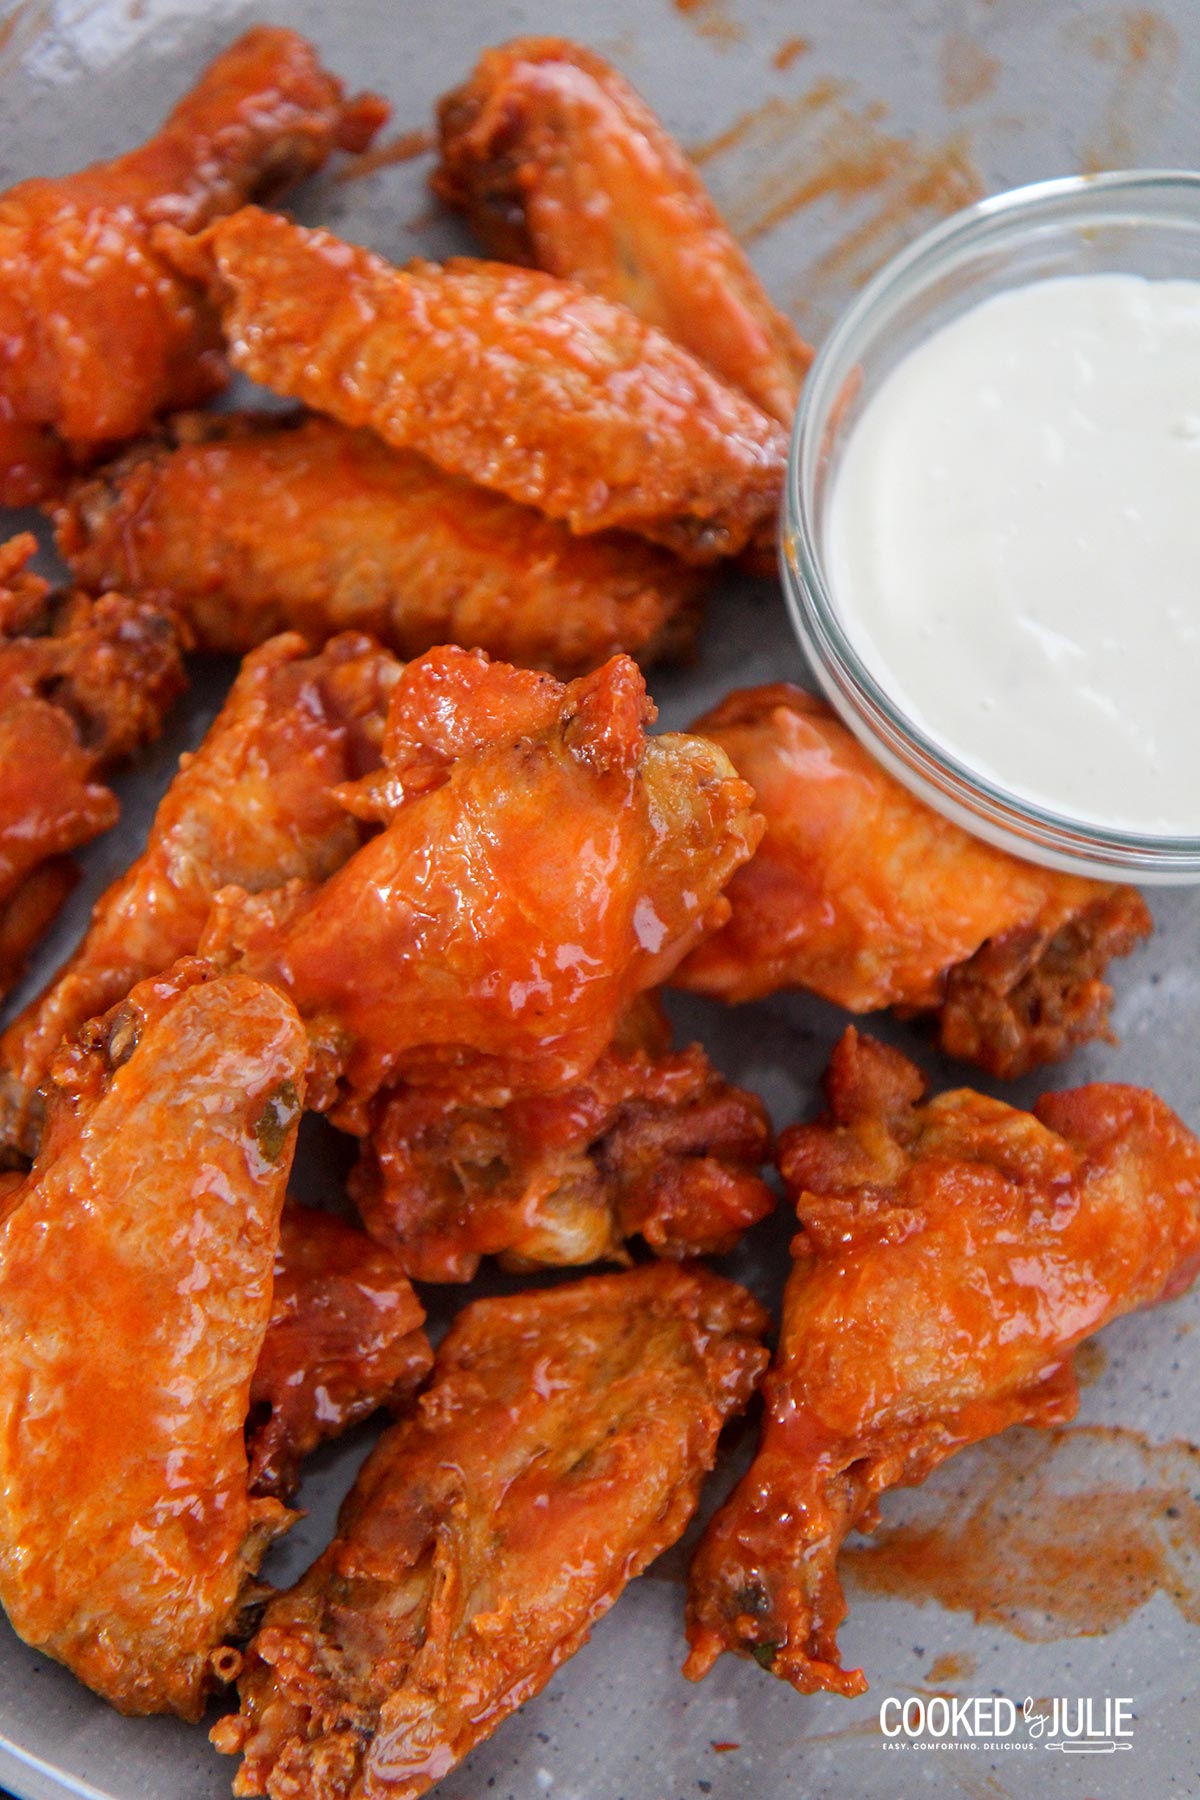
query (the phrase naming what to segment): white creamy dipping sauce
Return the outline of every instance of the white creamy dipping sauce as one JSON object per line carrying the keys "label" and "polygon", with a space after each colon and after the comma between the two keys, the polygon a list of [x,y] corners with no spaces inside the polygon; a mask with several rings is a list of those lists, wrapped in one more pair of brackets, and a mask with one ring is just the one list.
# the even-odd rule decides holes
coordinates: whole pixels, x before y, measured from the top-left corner
{"label": "white creamy dipping sauce", "polygon": [[1200,282],[1107,274],[1043,280],[988,298],[917,346],[882,383],[850,433],[828,506],[827,561],[833,601],[849,637],[879,684],[915,725],[967,767],[1022,798],[1091,823],[1161,834],[1200,834]]}

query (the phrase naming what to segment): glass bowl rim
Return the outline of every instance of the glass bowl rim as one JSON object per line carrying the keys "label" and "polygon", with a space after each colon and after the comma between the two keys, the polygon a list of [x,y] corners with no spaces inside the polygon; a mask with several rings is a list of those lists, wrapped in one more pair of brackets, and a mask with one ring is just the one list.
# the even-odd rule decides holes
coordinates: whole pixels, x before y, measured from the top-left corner
{"label": "glass bowl rim", "polygon": [[[803,384],[792,428],[779,539],[781,575],[790,619],[814,675],[848,728],[912,791],[967,829],[1013,853],[1075,873],[1154,882],[1200,882],[1200,835],[1143,832],[1105,825],[1037,804],[979,772],[944,748],[902,709],[869,669],[842,626],[818,547],[808,503],[837,393],[854,366],[846,356],[870,330],[876,308],[908,286],[916,297],[942,273],[947,257],[976,238],[1001,246],[1010,230],[1014,243],[1040,213],[1064,228],[1087,225],[1087,205],[1173,194],[1191,195],[1200,229],[1200,172],[1174,169],[1137,169],[1058,177],[1021,185],[980,199],[930,228],[888,260],[844,309],[821,345]],[[825,390],[841,368],[841,380],[825,405]],[[1137,206],[1129,208],[1125,223],[1138,224]],[[1142,222],[1156,222],[1150,210]]]}

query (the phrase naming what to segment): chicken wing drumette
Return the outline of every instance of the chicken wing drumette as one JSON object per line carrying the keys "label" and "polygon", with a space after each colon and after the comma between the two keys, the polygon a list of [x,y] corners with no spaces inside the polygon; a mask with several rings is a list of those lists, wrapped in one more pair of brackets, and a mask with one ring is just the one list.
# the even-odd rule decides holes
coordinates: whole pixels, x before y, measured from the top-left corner
{"label": "chicken wing drumette", "polygon": [[1112,992],[1102,978],[1110,958],[1128,953],[1153,927],[1148,910],[1136,891],[1036,867],[974,838],[921,802],[877,764],[823,702],[795,687],[776,684],[737,692],[691,727],[724,747],[737,770],[753,787],[768,828],[752,864],[736,875],[728,891],[733,913],[727,925],[693,954],[675,979],[679,985],[732,1002],[757,999],[786,987],[804,987],[857,1013],[892,1007],[903,1015],[933,1014],[942,1048],[1001,1077],[1013,1077],[1106,1033]]}
{"label": "chicken wing drumette", "polygon": [[767,1111],[757,1097],[720,1079],[699,1045],[671,1053],[669,1026],[648,995],[622,1024],[616,1041],[577,1085],[491,1108],[465,1104],[445,1089],[403,1088],[384,1093],[372,1107],[370,1131],[349,1188],[371,1233],[394,1251],[417,1280],[470,1281],[483,1254],[498,1255],[506,1268],[561,1266],[624,1258],[626,1241],[638,1235],[658,1254],[671,1257],[722,1253],[773,1207],[774,1197],[759,1173],[770,1153],[771,1134]]}
{"label": "chicken wing drumette", "polygon": [[119,158],[67,176],[27,180],[0,196],[0,501],[20,505],[41,497],[61,473],[69,456],[142,432],[158,410],[199,403],[224,383],[219,327],[203,297],[151,246],[151,231],[161,222],[191,233],[249,198],[277,192],[319,168],[334,147],[364,148],[387,109],[370,97],[345,103],[339,82],[322,68],[311,45],[292,31],[260,26],[246,33],[214,62],[149,143]]}
{"label": "chicken wing drumette", "polygon": [[690,1575],[688,1675],[700,1678],[725,1649],[752,1656],[801,1691],[863,1692],[863,1674],[840,1667],[835,1633],[846,1609],[835,1569],[845,1534],[874,1526],[879,1496],[889,1487],[920,1482],[952,1452],[1015,1423],[1047,1425],[1069,1418],[1078,1404],[1072,1354],[1084,1339],[1120,1314],[1181,1294],[1200,1267],[1200,1144],[1156,1096],[1138,1088],[1102,1084],[1044,1096],[1030,1114],[964,1089],[921,1103],[922,1076],[904,1057],[849,1030],[838,1047],[826,1080],[828,1111],[819,1123],[786,1131],[779,1162],[801,1224],[786,1294],[781,1342],[765,1385],[766,1416],[756,1461],[702,1539]]}
{"label": "chicken wing drumette", "polygon": [[373,434],[317,417],[185,415],[70,491],[56,513],[59,547],[80,582],[118,586],[167,601],[185,616],[201,648],[243,652],[282,628],[295,628],[316,642],[346,628],[368,630],[405,658],[446,642],[478,647],[515,663],[573,676],[624,650],[645,663],[690,649],[706,575],[637,537],[612,533],[579,539],[558,521],[442,471],[416,453],[394,450]]}
{"label": "chicken wing drumette", "polygon": [[122,1711],[200,1714],[222,1644],[235,1625],[243,1580],[290,1517],[276,1499],[251,1497],[245,1435],[250,1383],[267,1331],[279,1220],[303,1095],[307,1040],[295,1010],[279,991],[235,973],[209,980],[207,966],[192,959],[146,984],[64,1050],[55,1067],[53,1107],[39,1157],[23,1185],[9,1178],[0,1233],[0,1599],[18,1634],[65,1665]]}
{"label": "chicken wing drumette", "polygon": [[577,1650],[628,1581],[683,1533],[714,1455],[721,1424],[745,1405],[765,1357],[757,1342],[767,1319],[745,1291],[707,1272],[660,1265],[509,1298],[478,1301],[461,1313],[438,1352],[433,1383],[412,1418],[392,1427],[374,1451],[343,1508],[335,1541],[297,1586],[271,1603],[249,1650],[240,1685],[242,1716],[221,1721],[213,1733],[219,1748],[245,1756],[234,1792],[331,1800],[367,1793],[402,1800],[425,1792]]}
{"label": "chicken wing drumette", "polygon": [[532,37],[485,51],[468,82],[444,97],[439,106],[441,161],[433,183],[440,196],[463,210],[488,253],[506,261],[529,264],[623,304],[692,352],[724,379],[786,425],[813,353],[770,301],[692,165],[652,111],[616,70],[595,52],[559,38]]}
{"label": "chicken wing drumette", "polygon": [[341,865],[361,843],[362,829],[334,797],[337,784],[358,778],[377,765],[389,690],[400,666],[367,639],[348,633],[313,657],[300,637],[283,635],[247,658],[217,719],[196,753],[186,758],[159,806],[144,853],[98,902],[83,942],[53,982],[8,1028],[0,1042],[0,1143],[31,1156],[40,1130],[39,1087],[60,1041],[123,997],[134,984],[195,950],[216,893],[230,882],[252,893],[294,880],[321,881]]}
{"label": "chicken wing drumette", "polygon": [[588,533],[612,528],[636,531],[699,563],[740,551],[760,527],[769,537],[782,481],[787,441],[779,424],[710,374],[694,357],[620,305],[536,271],[465,259],[395,268],[377,255],[249,206],[195,237],[163,231],[159,240],[182,271],[206,284],[220,313],[232,364],[258,382],[353,427],[369,427],[393,446],[419,451],[449,473],[466,477]]}
{"label": "chicken wing drumette", "polygon": [[26,534],[0,547],[0,940],[9,979],[19,971],[23,958],[71,885],[66,855],[112,825],[118,816],[117,798],[98,777],[157,735],[168,707],[185,685],[178,637],[169,619],[154,605],[109,592],[96,600],[77,592],[51,593],[47,583],[22,570],[37,544]]}
{"label": "chicken wing drumette", "polygon": [[636,664],[623,656],[568,685],[449,646],[409,664],[392,691],[380,772],[341,792],[345,803],[382,829],[321,886],[254,898],[225,890],[202,947],[286,988],[307,1021],[315,1045],[309,1102],[360,1134],[370,1124],[365,1105],[383,1087],[400,1081],[451,1090],[460,1102],[492,1107],[578,1083],[611,1044],[632,1001],[664,980],[689,948],[727,916],[723,884],[754,849],[760,829],[750,793],[715,744],[679,734],[646,737],[653,710]]}

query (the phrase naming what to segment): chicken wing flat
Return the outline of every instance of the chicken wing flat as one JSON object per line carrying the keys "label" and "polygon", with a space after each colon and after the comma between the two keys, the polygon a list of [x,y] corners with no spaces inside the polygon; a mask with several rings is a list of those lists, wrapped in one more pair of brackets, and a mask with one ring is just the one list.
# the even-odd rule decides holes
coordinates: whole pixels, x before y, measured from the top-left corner
{"label": "chicken wing flat", "polygon": [[641,539],[619,533],[577,539],[563,524],[437,469],[424,458],[322,418],[185,415],[71,492],[57,512],[58,545],[79,580],[166,598],[185,615],[202,649],[243,652],[286,627],[319,641],[344,628],[365,629],[406,658],[448,641],[481,648],[515,663],[574,676],[625,650],[644,663],[691,648],[706,576]]}
{"label": "chicken wing flat", "polygon": [[39,917],[43,924],[67,889],[61,858],[112,825],[119,811],[115,795],[97,777],[158,734],[165,713],[184,685],[179,642],[172,624],[157,607],[110,592],[95,600],[74,592],[51,593],[47,583],[22,570],[37,544],[27,533],[0,547],[0,905],[4,934],[15,949],[27,948]]}
{"label": "chicken wing flat", "polygon": [[840,1544],[851,1529],[871,1529],[883,1490],[921,1481],[952,1452],[1015,1423],[1052,1424],[1070,1417],[1078,1404],[1072,1357],[1081,1341],[1120,1314],[1181,1294],[1200,1267],[1200,1145],[1156,1095],[1125,1086],[1097,1085],[1045,1096],[1030,1114],[964,1089],[921,1103],[922,1076],[903,1056],[849,1030],[837,1049],[826,1082],[828,1112],[819,1123],[783,1133],[779,1163],[800,1218],[779,1349],[765,1385],[766,1417],[757,1459],[703,1538],[691,1569],[688,1675],[700,1678],[724,1649],[750,1655],[801,1691],[862,1692],[864,1676],[839,1665],[835,1632],[846,1610],[835,1567]]}
{"label": "chicken wing flat", "polygon": [[291,1499],[302,1460],[324,1441],[341,1433],[385,1404],[400,1405],[414,1393],[431,1370],[433,1355],[422,1327],[425,1316],[397,1257],[354,1227],[327,1212],[291,1202],[284,1208],[275,1262],[270,1321],[251,1382],[248,1439],[251,1493]]}
{"label": "chicken wing flat", "polygon": [[446,646],[408,665],[392,692],[380,773],[341,793],[345,803],[384,827],[321,887],[253,900],[226,890],[201,948],[287,988],[308,1023],[315,1044],[309,1103],[360,1134],[368,1127],[363,1106],[383,1087],[404,1081],[452,1088],[461,1101],[492,1106],[580,1081],[614,1040],[619,1022],[638,995],[660,984],[690,947],[728,915],[721,890],[732,871],[752,853],[760,830],[750,792],[715,745],[683,735],[645,736],[654,711],[635,663],[621,656],[567,686],[546,675],[489,662],[485,654]]}
{"label": "chicken wing flat", "polygon": [[383,1095],[372,1110],[372,1128],[349,1186],[368,1228],[380,1241],[393,1246],[413,1278],[428,1281],[470,1281],[483,1254],[498,1255],[509,1269],[624,1259],[626,1240],[638,1235],[659,1254],[672,1257],[722,1253],[773,1207],[774,1197],[759,1173],[772,1147],[769,1119],[758,1097],[728,1084],[713,1069],[698,1044],[680,1053],[655,1055],[644,1049],[607,1051],[579,1085],[492,1109],[464,1104],[442,1089],[402,1089]]}
{"label": "chicken wing flat", "polygon": [[698,948],[675,978],[679,985],[736,1003],[791,987],[804,987],[857,1013],[891,1006],[903,1015],[933,1013],[942,1047],[1000,1077],[1014,1077],[1097,1036],[1106,1036],[1112,991],[1101,978],[1111,957],[1127,954],[1153,928],[1149,912],[1136,891],[1036,867],[974,838],[921,802],[877,764],[823,702],[793,686],[778,684],[735,692],[691,728],[723,746],[738,771],[754,788],[768,828],[754,860],[730,885],[731,919],[722,931]]}
{"label": "chicken wing flat", "polygon": [[196,948],[216,893],[230,882],[252,893],[294,880],[321,881],[349,857],[362,840],[362,830],[333,796],[337,784],[360,777],[377,763],[388,694],[400,665],[365,638],[351,634],[333,640],[315,657],[297,635],[278,637],[247,658],[217,719],[196,753],[186,758],[159,806],[144,854],[99,900],[85,937],[62,971],[0,1037],[0,1144],[30,1156],[36,1148],[40,1125],[39,1087],[61,1040],[123,997],[137,981],[163,970]]}
{"label": "chicken wing flat", "polygon": [[198,404],[222,385],[224,377],[219,328],[203,300],[152,247],[149,233],[164,221],[190,233],[253,196],[274,193],[318,169],[334,147],[363,148],[387,111],[373,98],[344,102],[340,84],[322,68],[311,45],[292,31],[263,27],[250,30],[219,57],[149,142],[127,155],[64,177],[27,180],[0,197],[0,500],[22,505],[39,496],[56,472],[54,446],[59,439],[77,451],[137,434],[165,407]]}
{"label": "chicken wing flat", "polygon": [[692,561],[707,561],[742,550],[760,525],[769,535],[785,467],[786,437],[778,423],[711,375],[694,357],[619,305],[537,271],[467,259],[393,267],[377,255],[249,206],[195,237],[163,232],[160,241],[182,271],[205,283],[221,315],[232,363],[251,378],[351,427],[369,427],[394,447],[419,451],[440,467],[566,522],[576,534],[622,528],[650,537]]}
{"label": "chicken wing flat", "polygon": [[290,1517],[277,1500],[250,1497],[245,1439],[250,1383],[267,1328],[279,1220],[303,1094],[306,1035],[286,996],[236,973],[205,981],[206,967],[193,958],[163,978],[141,984],[118,1009],[88,1027],[56,1063],[54,1105],[41,1153],[27,1180],[7,1194],[0,1232],[0,1599],[16,1631],[126,1713],[172,1711],[198,1718],[209,1683],[211,1660],[234,1624],[242,1581]]}
{"label": "chicken wing flat", "polygon": [[749,1294],[706,1271],[662,1264],[514,1297],[478,1301],[461,1313],[438,1352],[434,1379],[415,1416],[394,1426],[375,1449],[342,1510],[337,1539],[295,1588],[270,1603],[240,1682],[242,1717],[222,1720],[213,1733],[219,1748],[245,1755],[234,1793],[327,1800],[367,1794],[401,1800],[424,1793],[577,1650],[628,1581],[680,1536],[692,1514],[724,1421],[745,1406],[766,1357],[758,1343],[767,1319]]}
{"label": "chicken wing flat", "polygon": [[531,36],[485,52],[467,83],[443,98],[439,108],[441,159],[433,184],[440,197],[464,211],[486,251],[504,261],[532,265],[623,304],[690,351],[764,410],[787,425],[812,354],[788,320],[773,306],[687,157],[648,106],[615,69],[596,53],[563,39]]}

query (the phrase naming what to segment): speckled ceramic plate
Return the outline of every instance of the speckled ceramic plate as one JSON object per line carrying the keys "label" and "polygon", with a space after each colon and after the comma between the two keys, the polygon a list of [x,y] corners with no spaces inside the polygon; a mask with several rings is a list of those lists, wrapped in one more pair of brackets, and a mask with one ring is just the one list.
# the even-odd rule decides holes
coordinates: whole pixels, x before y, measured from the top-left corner
{"label": "speckled ceramic plate", "polygon": [[[1057,1437],[1018,1433],[951,1461],[918,1493],[889,1496],[879,1546],[851,1557],[844,1655],[872,1680],[864,1699],[800,1698],[750,1664],[725,1658],[698,1689],[681,1680],[684,1553],[674,1551],[629,1590],[581,1654],[440,1786],[441,1800],[775,1800],[909,1800],[915,1795],[1123,1797],[1200,1794],[1200,1761],[1193,1740],[1200,1470],[1184,1440],[1200,1437],[1200,1295],[1112,1328],[1088,1362],[1080,1428]],[[0,182],[67,169],[135,142],[235,30],[262,15],[304,29],[349,83],[380,87],[393,102],[396,132],[424,124],[434,98],[467,71],[480,47],[525,30],[574,34],[614,58],[704,163],[706,175],[776,296],[817,337],[857,282],[933,216],[985,191],[1088,166],[1192,164],[1200,151],[1200,16],[1186,0],[1153,12],[1062,0],[514,0],[268,0],[262,10],[217,0],[29,0],[4,14],[0,51]],[[214,1800],[228,1793],[232,1766],[177,1721],[122,1719],[0,1626],[0,1779],[21,1799]],[[1157,937],[1117,974],[1119,1047],[1093,1047],[1040,1085],[1114,1077],[1153,1085],[1194,1124],[1200,1124],[1200,894],[1176,890],[1156,899]],[[1082,1757],[1031,1739],[1022,1722],[1005,1747],[890,1748],[878,1725],[881,1701],[937,1693],[1043,1699],[1127,1698],[1134,1718],[1131,1749]],[[730,1014],[693,1000],[674,1007],[682,1031],[700,1037],[727,1073],[763,1093],[781,1124],[812,1107],[815,1081],[842,1022],[833,1008],[791,997]],[[683,725],[730,686],[805,675],[775,589],[730,586],[715,604],[698,667],[654,680],[664,725]],[[467,247],[456,226],[431,207],[421,159],[310,188],[299,210],[397,258]],[[25,996],[69,949],[95,896],[133,855],[179,752],[198,741],[230,674],[214,664],[203,670],[166,738],[122,785],[123,823],[85,855],[86,879],[43,951]],[[361,1433],[316,1462],[302,1496],[310,1511],[270,1567],[277,1579],[299,1572],[322,1543],[369,1440]],[[786,1266],[786,1220],[757,1232],[729,1266],[774,1301]],[[339,1178],[339,1158],[320,1131],[306,1133],[302,1180],[315,1198]],[[962,1078],[933,1059],[918,1033],[883,1027],[944,1081]],[[713,1481],[708,1506],[732,1477],[744,1440]],[[450,1316],[459,1295],[433,1296],[435,1322]]]}

